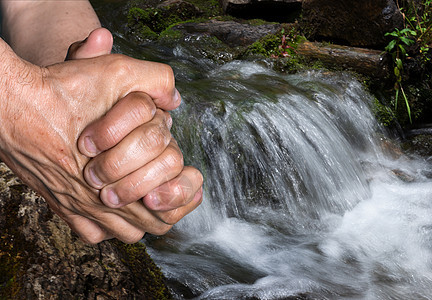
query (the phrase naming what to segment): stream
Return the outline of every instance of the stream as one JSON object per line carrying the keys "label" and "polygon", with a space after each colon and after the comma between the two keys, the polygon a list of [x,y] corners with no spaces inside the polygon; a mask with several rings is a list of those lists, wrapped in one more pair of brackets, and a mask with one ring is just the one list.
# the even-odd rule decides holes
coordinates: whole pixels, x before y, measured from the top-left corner
{"label": "stream", "polygon": [[[183,98],[181,106],[173,112],[173,132],[184,154],[186,163],[199,168],[204,175],[204,200],[201,206],[182,220],[165,237],[146,236],[144,240],[151,256],[164,273],[175,299],[432,299],[432,160],[393,153],[382,146],[387,143],[386,132],[376,121],[370,105],[373,99],[356,79],[345,73],[309,71],[291,75],[278,73],[272,70],[270,61],[234,61],[220,65],[204,57],[198,47],[199,37],[172,45],[130,42],[119,32],[115,32],[115,51],[139,58],[164,62],[172,66],[176,74],[177,86]],[[107,27],[113,26],[108,20],[102,19]]]}

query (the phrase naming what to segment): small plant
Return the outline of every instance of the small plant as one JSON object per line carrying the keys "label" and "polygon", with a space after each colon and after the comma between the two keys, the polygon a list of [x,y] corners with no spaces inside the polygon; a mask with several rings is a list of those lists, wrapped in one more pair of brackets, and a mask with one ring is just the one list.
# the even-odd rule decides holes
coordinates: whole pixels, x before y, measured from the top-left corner
{"label": "small plant", "polygon": [[405,19],[405,27],[410,29],[416,32],[416,36],[415,41],[419,48],[420,54],[425,57],[431,46],[432,38],[432,0],[427,0],[417,5],[411,0],[408,6],[407,15],[408,15]]}
{"label": "small plant", "polygon": [[410,122],[412,123],[411,112],[410,106],[406,95],[404,91],[402,83],[403,69],[403,61],[408,55],[407,48],[416,42],[411,38],[416,35],[416,32],[408,28],[400,30],[396,28],[393,32],[387,33],[384,35],[388,36],[392,36],[393,38],[385,48],[386,52],[388,52],[392,57],[394,65],[394,73],[396,80],[394,88],[395,90],[395,111],[397,107],[400,91],[405,101],[406,107]]}
{"label": "small plant", "polygon": [[279,44],[277,53],[270,56],[274,58],[281,57],[289,57],[293,54],[291,53],[296,51],[293,46],[289,45],[296,42],[296,34],[291,35],[285,34],[285,30],[283,29],[282,28],[281,34],[282,34],[280,46]]}
{"label": "small plant", "polygon": [[432,46],[432,0],[415,1],[413,0],[399,0],[397,2],[404,17],[404,27],[402,30],[396,29],[392,32],[385,34],[393,38],[384,49],[391,55],[394,65],[395,87],[395,108],[396,110],[400,93],[405,101],[410,122],[412,123],[411,110],[405,91],[402,84],[404,72],[404,61],[409,56],[415,57],[424,69],[427,64],[430,63],[430,49]]}
{"label": "small plant", "polygon": [[254,43],[248,50],[249,53],[258,54],[268,57],[277,58],[290,57],[296,54],[296,45],[301,41],[302,37],[298,35],[295,28],[291,28],[287,33],[284,28],[277,34],[268,35],[259,41]]}

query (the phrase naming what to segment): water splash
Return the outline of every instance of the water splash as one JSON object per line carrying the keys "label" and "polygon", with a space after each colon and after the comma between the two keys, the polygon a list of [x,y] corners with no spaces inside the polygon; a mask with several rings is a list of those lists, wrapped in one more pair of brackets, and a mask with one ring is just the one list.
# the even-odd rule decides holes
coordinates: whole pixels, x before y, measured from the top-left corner
{"label": "water splash", "polygon": [[[422,162],[402,157],[396,161],[382,153],[379,142],[382,132],[370,111],[370,97],[356,80],[345,74],[311,72],[295,75],[279,75],[262,64],[247,62],[235,62],[206,69],[199,79],[181,81],[179,86],[185,102],[175,114],[175,134],[190,163],[200,168],[205,175],[205,201],[197,210],[180,222],[168,236],[148,240],[151,254],[165,273],[177,298],[224,299],[284,299],[295,296],[307,299],[428,299],[432,295],[431,248],[432,182],[421,174],[420,169],[429,167]],[[393,171],[397,167],[414,179],[411,183],[403,182]]]}

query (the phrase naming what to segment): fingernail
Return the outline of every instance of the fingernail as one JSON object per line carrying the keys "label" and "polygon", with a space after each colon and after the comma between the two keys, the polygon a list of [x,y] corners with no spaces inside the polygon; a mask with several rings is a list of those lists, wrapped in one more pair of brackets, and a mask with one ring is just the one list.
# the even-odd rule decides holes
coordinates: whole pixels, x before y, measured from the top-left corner
{"label": "fingernail", "polygon": [[171,129],[173,123],[171,115],[168,115],[166,119],[166,123],[169,129]]}
{"label": "fingernail", "polygon": [[154,192],[150,192],[152,193],[147,194],[147,198],[149,198],[149,200],[152,204],[153,205],[152,209],[157,209],[160,205],[160,200],[158,194]]}
{"label": "fingernail", "polygon": [[181,102],[181,98],[180,94],[176,88],[175,87],[173,99],[175,104],[179,104]]}
{"label": "fingernail", "polygon": [[199,201],[203,195],[203,191],[202,186],[200,189],[195,195],[192,201],[195,202]]}
{"label": "fingernail", "polygon": [[92,154],[96,154],[97,153],[97,149],[95,144],[91,138],[87,136],[87,137],[84,138],[84,146],[87,151]]}
{"label": "fingernail", "polygon": [[120,201],[119,202],[119,198],[115,192],[111,189],[107,191],[107,201],[113,206],[118,206]]}
{"label": "fingernail", "polygon": [[89,168],[88,172],[90,179],[94,186],[98,187],[102,187],[103,185],[103,183],[95,173],[93,168]]}

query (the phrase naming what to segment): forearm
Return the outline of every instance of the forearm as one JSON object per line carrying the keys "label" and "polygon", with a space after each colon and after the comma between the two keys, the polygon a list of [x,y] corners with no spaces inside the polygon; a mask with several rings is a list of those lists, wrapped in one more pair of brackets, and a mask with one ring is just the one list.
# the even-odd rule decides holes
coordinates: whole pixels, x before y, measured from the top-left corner
{"label": "forearm", "polygon": [[68,48],[73,42],[85,39],[92,30],[101,26],[97,16],[88,0],[76,0],[72,1],[52,0],[49,1],[45,0],[18,1],[14,0],[1,0],[3,16],[3,34],[6,40],[16,53],[24,59],[38,65],[47,65],[63,61],[66,56]]}

